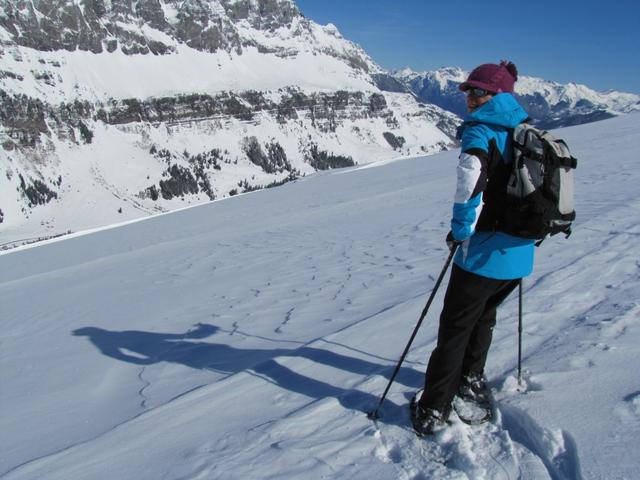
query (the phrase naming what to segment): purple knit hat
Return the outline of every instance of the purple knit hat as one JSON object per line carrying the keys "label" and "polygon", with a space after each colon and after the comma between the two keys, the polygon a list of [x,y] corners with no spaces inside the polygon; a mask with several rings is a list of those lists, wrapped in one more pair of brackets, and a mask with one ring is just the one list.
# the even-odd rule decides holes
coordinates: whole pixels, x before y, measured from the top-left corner
{"label": "purple knit hat", "polygon": [[517,82],[517,70],[515,64],[509,61],[501,61],[500,65],[494,64],[483,64],[475,68],[469,75],[468,79],[459,86],[460,90],[465,91],[471,88],[481,88],[493,93],[500,93],[502,92],[513,93],[515,80]]}

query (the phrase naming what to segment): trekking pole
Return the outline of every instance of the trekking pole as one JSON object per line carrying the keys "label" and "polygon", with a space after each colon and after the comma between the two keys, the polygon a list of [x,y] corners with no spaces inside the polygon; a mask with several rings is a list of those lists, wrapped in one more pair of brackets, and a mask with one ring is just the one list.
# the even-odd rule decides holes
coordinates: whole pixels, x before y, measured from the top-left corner
{"label": "trekking pole", "polygon": [[424,308],[417,324],[397,364],[390,380],[375,410],[371,411],[367,413],[368,418],[375,420],[379,417],[379,411],[398,373],[403,362],[409,351],[410,347],[414,340],[428,311],[438,289],[447,271],[459,244],[454,243],[449,255]]}
{"label": "trekking pole", "polygon": [[523,320],[523,292],[522,279],[520,279],[519,286],[519,297],[518,320],[518,386],[521,386],[522,356],[522,342]]}

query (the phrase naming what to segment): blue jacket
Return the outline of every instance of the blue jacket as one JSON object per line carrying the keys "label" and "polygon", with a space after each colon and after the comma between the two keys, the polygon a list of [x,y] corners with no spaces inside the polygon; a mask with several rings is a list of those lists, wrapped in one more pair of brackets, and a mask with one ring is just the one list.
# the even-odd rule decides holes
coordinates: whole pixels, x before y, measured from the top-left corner
{"label": "blue jacket", "polygon": [[451,225],[451,231],[454,238],[463,242],[454,259],[455,263],[464,270],[483,276],[496,279],[517,279],[528,275],[533,271],[534,249],[534,241],[512,236],[499,231],[475,231],[476,224],[483,208],[483,193],[487,184],[487,174],[490,151],[490,144],[493,139],[505,162],[512,162],[512,154],[508,139],[511,130],[529,116],[510,93],[500,93],[466,117],[462,128],[461,151],[457,172],[457,186]]}

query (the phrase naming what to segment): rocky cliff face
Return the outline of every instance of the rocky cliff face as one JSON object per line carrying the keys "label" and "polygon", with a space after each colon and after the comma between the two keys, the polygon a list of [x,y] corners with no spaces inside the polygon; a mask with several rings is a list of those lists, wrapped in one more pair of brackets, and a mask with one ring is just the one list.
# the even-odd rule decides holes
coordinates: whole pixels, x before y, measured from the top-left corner
{"label": "rocky cliff face", "polygon": [[[243,47],[252,44],[246,38],[242,39],[236,27],[236,22],[245,21],[257,30],[273,30],[290,24],[294,18],[300,15],[295,5],[289,0],[232,1],[178,0],[87,0],[62,2],[51,0],[12,0],[2,2],[3,14],[0,18],[0,25],[10,34],[18,45],[42,51],[75,50],[89,51],[96,54],[120,49],[127,54],[166,54],[175,50],[170,39],[175,39],[199,50],[214,52],[221,49],[240,53]],[[165,34],[167,39],[159,38],[149,34],[151,30]]]}
{"label": "rocky cliff face", "polygon": [[199,51],[212,53],[223,52],[242,54],[246,48],[255,48],[262,53],[270,53],[283,57],[295,56],[300,51],[283,41],[296,37],[306,42],[306,46],[319,53],[326,53],[346,61],[354,68],[367,70],[374,65],[363,51],[349,42],[325,43],[316,41],[313,31],[316,25],[304,18],[292,0],[69,0],[62,2],[55,0],[1,0],[0,5],[0,25],[4,30],[4,45],[14,44],[44,52],[64,50],[71,52],[78,50],[98,54],[119,51],[127,55],[145,54],[164,55],[175,53],[180,44]]}
{"label": "rocky cliff face", "polygon": [[0,169],[0,202],[5,240],[36,234],[40,236],[124,220],[279,184],[319,170],[370,162],[395,156],[436,152],[455,145],[454,132],[459,119],[435,106],[420,103],[373,62],[362,49],[342,37],[333,25],[320,26],[305,18],[292,0],[0,0]]}

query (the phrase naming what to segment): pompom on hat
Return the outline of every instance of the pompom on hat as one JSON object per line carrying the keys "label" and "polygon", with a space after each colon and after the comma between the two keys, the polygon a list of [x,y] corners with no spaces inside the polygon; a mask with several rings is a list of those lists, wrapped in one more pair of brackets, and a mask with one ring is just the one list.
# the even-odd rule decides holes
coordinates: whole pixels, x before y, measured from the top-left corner
{"label": "pompom on hat", "polygon": [[475,68],[469,75],[466,81],[459,85],[459,89],[465,91],[471,88],[480,88],[493,93],[513,93],[514,89],[514,84],[517,80],[518,74],[515,64],[509,61],[501,61],[501,64],[483,64]]}

